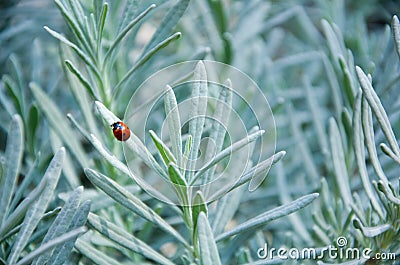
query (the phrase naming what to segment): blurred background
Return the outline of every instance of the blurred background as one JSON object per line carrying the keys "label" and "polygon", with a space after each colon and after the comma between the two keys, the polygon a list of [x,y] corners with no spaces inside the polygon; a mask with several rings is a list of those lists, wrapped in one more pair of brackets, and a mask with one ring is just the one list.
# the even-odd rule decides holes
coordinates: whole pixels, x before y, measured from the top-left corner
{"label": "blurred background", "polygon": [[[146,78],[164,67],[183,61],[199,59],[213,60],[232,65],[245,73],[257,83],[268,100],[275,117],[277,141],[276,151],[286,150],[286,157],[272,168],[261,188],[252,193],[244,192],[240,198],[240,206],[228,225],[233,226],[263,211],[290,201],[305,194],[320,192],[325,183],[333,203],[340,201],[339,188],[335,179],[335,166],[332,159],[329,129],[329,121],[332,117],[338,124],[346,167],[352,192],[359,192],[361,200],[366,199],[354,157],[351,119],[355,95],[359,88],[355,75],[354,65],[359,65],[367,74],[371,72],[374,88],[387,112],[395,134],[399,136],[400,123],[399,62],[390,27],[392,16],[400,13],[400,1],[293,0],[271,1],[262,0],[240,1],[193,0],[175,28],[183,35],[156,53],[122,85],[121,92],[108,106],[118,117],[123,117],[130,97]],[[18,113],[22,116],[25,127],[25,152],[21,178],[25,175],[40,151],[41,157],[37,171],[42,172],[58,146],[69,144],[39,106],[28,85],[31,81],[39,84],[55,104],[64,118],[69,112],[85,127],[109,140],[111,132],[101,132],[105,128],[98,117],[95,126],[87,122],[84,111],[93,111],[93,97],[87,96],[88,107],[84,110],[67,77],[64,61],[70,55],[60,47],[60,43],[42,28],[47,26],[73,40],[73,36],[53,0],[0,0],[0,71],[3,81],[0,86],[0,151],[4,153],[7,131],[13,114]],[[225,247],[223,258],[226,262],[235,260],[236,250],[241,249],[240,253],[256,249],[266,240],[276,246],[321,246],[335,239],[341,233],[356,237],[349,230],[341,231],[327,219],[326,230],[322,232],[314,214],[321,212],[324,218],[328,215],[323,202],[318,202],[290,217],[271,222],[255,235],[247,235]],[[140,56],[165,14],[176,2],[153,0],[157,7],[129,34],[120,47],[109,77],[110,83],[115,85]],[[130,180],[103,164],[101,159],[82,135],[70,126],[77,147],[73,150],[58,188],[60,192],[66,192],[79,185],[92,188],[83,173],[83,165],[87,164],[111,174],[123,184],[130,185]],[[135,3],[137,10],[143,10],[150,5],[149,1],[122,1],[110,1],[109,15],[105,25],[103,46],[108,48],[121,21],[128,4]],[[378,155],[385,173],[398,189],[399,167],[380,151]],[[384,140],[383,132],[374,126],[376,143]],[[84,11],[92,10],[92,1],[81,0]],[[108,140],[106,144],[122,157],[122,151]],[[373,180],[377,178],[366,156],[368,172]],[[10,84],[18,87],[17,92],[9,88]],[[347,216],[336,217],[344,222]],[[84,154],[80,160],[76,153]]]}

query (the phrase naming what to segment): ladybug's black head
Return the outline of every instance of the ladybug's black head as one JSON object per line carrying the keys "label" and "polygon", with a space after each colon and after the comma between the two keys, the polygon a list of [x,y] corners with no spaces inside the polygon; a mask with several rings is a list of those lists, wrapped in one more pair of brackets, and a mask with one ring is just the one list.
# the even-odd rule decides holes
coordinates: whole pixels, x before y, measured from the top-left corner
{"label": "ladybug's black head", "polygon": [[119,123],[121,122],[116,122],[111,125],[111,126],[113,130],[122,129],[123,129],[123,126]]}

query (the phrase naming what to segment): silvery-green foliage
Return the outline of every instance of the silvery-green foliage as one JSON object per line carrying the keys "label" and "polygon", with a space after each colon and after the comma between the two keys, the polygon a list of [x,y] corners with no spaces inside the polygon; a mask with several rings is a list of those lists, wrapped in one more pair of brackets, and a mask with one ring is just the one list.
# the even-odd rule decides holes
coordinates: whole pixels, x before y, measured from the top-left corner
{"label": "silvery-green foliage", "polygon": [[[178,208],[170,205],[165,206],[171,208],[182,220],[192,238],[189,242],[183,238],[160,216],[152,210],[137,197],[131,194],[121,186],[108,177],[91,169],[85,170],[86,175],[94,185],[98,187],[117,202],[129,210],[157,226],[166,233],[172,235],[179,243],[181,250],[188,253],[185,257],[189,260],[206,264],[217,264],[221,262],[216,244],[227,240],[234,235],[246,234],[259,228],[271,221],[299,210],[308,205],[318,197],[317,193],[306,195],[298,199],[249,219],[230,231],[214,233],[207,219],[208,211],[208,204],[204,199],[201,191],[197,191],[192,202],[189,191],[191,190],[190,180],[195,181],[196,176],[202,177],[201,171],[205,172],[220,162],[226,156],[246,145],[252,144],[264,131],[257,131],[246,138],[232,144],[218,154],[207,164],[194,175],[185,176],[186,170],[190,170],[190,165],[179,169],[176,164],[176,157],[183,156],[181,149],[167,146],[154,132],[150,131],[153,140],[161,159],[160,163],[156,161],[152,154],[137,136],[133,135],[124,142],[128,152],[133,152],[151,169],[157,173],[160,178],[168,178],[175,189],[179,200],[182,206]],[[228,196],[241,186],[260,174],[266,174],[265,168],[278,161],[284,156],[284,152],[280,152],[275,155],[255,165],[244,172],[244,177],[234,186],[221,191],[222,196]],[[106,123],[113,123],[119,119],[100,102],[96,102],[96,106]],[[173,133],[171,138],[176,136],[181,142],[180,130],[174,130],[175,126],[179,121],[170,121],[170,129]],[[229,221],[224,214],[220,215],[213,211],[213,222],[217,223]],[[120,244],[121,242],[111,238],[109,228],[95,228],[104,236]],[[166,96],[166,109],[169,109],[168,104],[176,102],[175,95],[170,91]],[[140,254],[149,258],[149,253],[142,248],[137,249],[128,248]],[[199,62],[196,67],[195,71],[205,71],[203,63]],[[113,157],[105,154],[104,158],[115,164]],[[136,178],[133,172],[127,173],[132,179]],[[133,238],[126,243],[135,245]],[[198,102],[193,102],[193,108],[199,106]],[[180,119],[176,112],[172,119]],[[120,167],[121,171],[126,173],[125,167]],[[85,254],[89,259],[94,260],[92,256]],[[193,126],[197,126],[197,121],[193,121]],[[190,146],[199,148],[198,144]],[[181,147],[182,143],[174,142]],[[170,150],[178,150],[178,154]],[[225,205],[224,209],[232,206]],[[107,229],[107,231],[99,230],[100,229]],[[156,252],[150,248],[149,251]],[[161,255],[159,259],[164,259]],[[150,258],[154,260],[155,256]],[[233,211],[237,210],[236,206]],[[127,247],[124,243],[122,246]]]}
{"label": "silvery-green foliage", "polygon": [[[317,190],[321,192],[321,200],[312,208],[314,212],[299,217],[295,215],[290,219],[294,237],[287,239],[275,235],[275,245],[310,246],[325,246],[334,244],[338,236],[347,236],[353,246],[371,246],[371,242],[381,242],[373,247],[373,253],[390,250],[398,254],[398,245],[393,238],[398,235],[398,206],[387,202],[396,200],[398,185],[398,166],[396,166],[398,145],[398,104],[398,43],[399,37],[398,20],[395,16],[390,30],[390,14],[397,12],[396,5],[383,5],[379,8],[375,7],[376,1],[353,6],[354,10],[344,1],[313,1],[314,7],[303,5],[304,1],[297,2],[295,6],[282,4],[260,5],[258,1],[250,1],[249,5],[238,1],[235,5],[223,5],[222,9],[217,9],[215,1],[196,2],[198,18],[194,23],[189,18],[185,22],[200,25],[199,20],[207,25],[203,29],[207,35],[220,35],[219,39],[207,43],[219,60],[226,60],[220,50],[233,54],[229,62],[245,71],[258,81],[270,101],[275,114],[278,136],[278,148],[284,149],[287,154],[279,167],[273,168],[270,174],[278,176],[277,183],[273,184],[267,195],[258,197],[287,203],[294,194]],[[358,64],[367,73],[371,73],[373,81],[363,78]],[[232,253],[239,247],[239,243],[232,248]],[[386,16],[378,10],[387,10]],[[211,20],[219,25],[213,28]],[[371,17],[382,19],[379,23]],[[231,45],[226,49],[227,39]],[[228,18],[235,13],[235,19]]]}
{"label": "silvery-green foliage", "polygon": [[[23,124],[20,116],[14,115],[9,129],[5,157],[5,173],[2,178],[0,187],[1,191],[1,202],[0,207],[1,213],[0,228],[1,260],[3,264],[33,264],[44,264],[63,264],[71,253],[74,243],[78,236],[87,231],[85,225],[91,202],[80,203],[83,188],[79,187],[71,195],[64,206],[47,211],[54,197],[61,173],[63,162],[65,158],[65,148],[60,148],[54,156],[36,188],[32,189],[26,189],[27,185],[31,185],[32,177],[27,176],[23,181],[24,185],[18,185],[18,178],[21,170],[24,147],[24,133]],[[44,235],[40,232],[44,227],[47,231]],[[34,242],[39,241],[40,245]]]}
{"label": "silvery-green foliage", "polygon": [[[0,139],[5,143],[0,164],[0,264],[133,264],[147,263],[154,264],[254,264],[283,263],[296,264],[297,260],[258,260],[256,250],[266,242],[274,247],[323,247],[334,244],[339,235],[346,237],[350,247],[371,248],[373,252],[393,252],[399,255],[399,119],[398,66],[400,50],[400,25],[396,14],[400,9],[397,1],[257,1],[196,0],[156,1],[130,0],[116,1],[59,0],[54,1],[22,1],[20,6],[9,0],[0,4],[3,19],[0,23],[0,68],[3,75],[0,85]],[[182,134],[179,114],[174,110],[178,99],[170,87],[165,86],[164,111],[171,114],[167,127],[172,138],[167,143],[153,130],[146,132],[154,145],[151,150],[134,136],[125,148],[136,157],[135,162],[150,169],[137,172],[143,176],[154,173],[174,183],[176,194],[187,205],[180,207],[166,204],[148,196],[135,182],[128,166],[122,157],[122,148],[113,138],[109,125],[122,117],[131,95],[146,78],[163,67],[182,60],[219,60],[237,67],[254,79],[268,99],[275,116],[277,131],[277,154],[247,169],[242,179],[233,186],[213,196],[219,200],[209,204],[201,192],[190,194],[188,187],[197,180],[207,182],[229,152],[256,143],[266,127],[225,148],[222,129],[214,126],[209,133],[220,151],[207,167],[196,173],[181,172],[181,165],[193,167],[188,157],[195,157],[203,131],[210,130],[202,118],[192,119],[190,135]],[[253,193],[248,193],[247,184],[255,174],[264,176],[275,162],[266,181]],[[230,113],[221,105],[216,108],[215,116],[227,118]],[[203,97],[192,114],[201,114],[206,104]],[[325,258],[319,262],[325,264],[350,261]],[[202,83],[197,93],[208,93]],[[301,260],[305,264],[315,264],[316,260]],[[230,94],[223,97],[229,107]],[[88,233],[83,226],[87,216]],[[60,204],[57,197],[66,202]]]}

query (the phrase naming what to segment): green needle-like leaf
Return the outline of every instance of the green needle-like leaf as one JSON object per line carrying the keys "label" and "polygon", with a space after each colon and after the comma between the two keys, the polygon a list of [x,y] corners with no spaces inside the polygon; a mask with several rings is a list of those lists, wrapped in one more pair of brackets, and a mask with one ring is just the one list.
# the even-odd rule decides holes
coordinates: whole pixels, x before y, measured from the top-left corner
{"label": "green needle-like leaf", "polygon": [[205,212],[200,212],[197,225],[198,229],[198,234],[200,253],[201,264],[206,265],[219,265],[223,263],[221,263],[216,242],[211,228],[209,224]]}
{"label": "green needle-like leaf", "polygon": [[33,153],[36,151],[35,146],[36,148],[36,143],[35,138],[36,140],[38,126],[40,122],[39,114],[39,110],[37,106],[33,103],[30,108],[29,108],[27,120],[27,133],[30,137],[28,138],[27,147],[28,150]]}
{"label": "green needle-like leaf", "polygon": [[226,148],[220,152],[210,161],[199,170],[195,175],[189,185],[193,185],[199,177],[200,177],[209,169],[236,151],[237,151],[249,144],[255,141],[265,133],[264,129],[259,131],[255,132],[236,142],[230,146]]}
{"label": "green needle-like leaf", "polygon": [[168,166],[168,172],[170,179],[170,180],[174,186],[175,189],[181,202],[184,206],[189,206],[189,202],[188,185],[185,178],[184,178],[175,164],[171,163]]}
{"label": "green needle-like leaf", "polygon": [[65,37],[61,35],[61,34],[57,32],[52,30],[46,26],[43,28],[48,32],[54,37],[59,40],[66,45],[73,49],[76,53],[89,67],[95,75],[98,80],[101,80],[101,75],[99,71],[93,62],[91,58],[76,45]]}
{"label": "green needle-like leaf", "polygon": [[259,177],[261,175],[266,175],[272,165],[273,165],[279,161],[285,156],[286,152],[284,151],[280,151],[269,158],[259,163],[244,173],[236,183],[231,187],[225,187],[215,194],[208,201],[212,201],[216,199],[220,196],[233,190],[248,182],[255,177]]}
{"label": "green needle-like leaf", "polygon": [[145,204],[138,198],[133,195],[114,181],[103,175],[93,170],[89,169],[85,169],[86,175],[93,184],[98,187],[102,190],[112,198],[123,206],[156,225],[166,232],[170,234],[176,238],[182,243],[186,246],[188,246],[188,244],[182,236],[163,219],[149,207]]}
{"label": "green needle-like leaf", "polygon": [[362,182],[367,195],[373,207],[377,212],[382,219],[384,219],[384,214],[379,204],[371,184],[371,181],[368,176],[367,169],[365,162],[365,158],[364,137],[362,129],[362,120],[361,115],[365,116],[367,114],[364,109],[362,115],[361,113],[363,108],[370,108],[366,103],[362,104],[362,98],[360,92],[356,99],[354,107],[353,118],[353,123],[354,129],[353,133],[354,143],[354,153],[356,157],[357,163],[359,170]]}
{"label": "green needle-like leaf", "polygon": [[374,133],[371,110],[365,98],[363,96],[362,98],[362,125],[365,138],[365,144],[367,148],[370,158],[370,160],[378,176],[384,183],[388,183],[389,182],[382,168],[380,161],[378,160],[378,156],[375,144]]}
{"label": "green needle-like leaf", "polygon": [[76,38],[79,42],[82,47],[91,58],[94,59],[93,47],[91,47],[91,43],[88,36],[87,32],[82,30],[84,24],[83,19],[85,17],[78,1],[70,1],[72,12],[65,7],[60,0],[55,0],[55,3],[64,17],[74,34]]}
{"label": "green needle-like leaf", "polygon": [[356,70],[357,76],[361,86],[363,93],[376,117],[379,124],[392,150],[396,157],[400,157],[400,149],[391,126],[385,110],[379,98],[373,88],[370,80],[365,74],[360,67],[356,66]]}
{"label": "green needle-like leaf", "polygon": [[47,186],[47,179],[43,179],[39,184],[34,190],[30,192],[29,196],[24,199],[18,206],[8,217],[2,224],[0,231],[0,242],[4,240],[3,236],[10,232],[12,228],[13,229],[17,227],[16,226],[25,215],[28,210],[36,201],[42,193]]}
{"label": "green needle-like leaf", "polygon": [[103,38],[104,28],[104,27],[108,12],[108,3],[106,2],[104,2],[102,7],[100,15],[97,26],[98,31],[97,32],[97,42],[96,47],[97,45],[97,53],[99,53],[101,46],[101,42]]}
{"label": "green needle-like leaf", "polygon": [[347,207],[349,207],[352,203],[350,184],[350,182],[347,170],[345,163],[345,159],[343,147],[339,130],[338,126],[335,120],[332,117],[329,121],[329,128],[330,144],[332,156],[333,166],[334,167],[337,186],[339,189],[342,197]]}
{"label": "green needle-like leaf", "polygon": [[104,236],[113,241],[119,245],[144,256],[154,261],[158,264],[172,265],[174,264],[155,250],[145,243],[139,239],[133,236],[116,225],[107,221],[104,219],[92,213],[91,213],[88,220],[89,224],[100,233]]}
{"label": "green needle-like leaf", "polygon": [[81,254],[85,256],[93,262],[98,265],[120,265],[120,263],[114,259],[109,257],[107,254],[99,250],[98,250],[89,243],[84,241],[80,239],[78,239],[75,245],[75,247]]}
{"label": "green needle-like leaf", "polygon": [[23,97],[17,83],[8,75],[4,75],[2,78],[2,80],[4,84],[4,86],[7,90],[9,95],[13,101],[15,106],[17,108],[18,114],[19,112],[22,116],[25,113],[24,108],[24,103],[22,102],[23,98]]}
{"label": "green needle-like leaf", "polygon": [[131,174],[132,174],[127,166],[116,157],[108,150],[103,145],[92,133],[90,136],[90,141],[96,150],[113,166],[117,169],[129,176],[132,177]]}
{"label": "green needle-like leaf", "polygon": [[192,147],[192,141],[193,139],[191,135],[189,134],[188,136],[185,144],[184,151],[182,159],[182,168],[185,169],[187,164],[189,155]]}
{"label": "green needle-like leaf", "polygon": [[353,221],[353,226],[354,224],[355,228],[359,229],[362,231],[363,235],[370,238],[375,237],[383,233],[392,228],[393,227],[389,224],[385,224],[373,227],[366,227],[361,224],[360,219],[359,221],[356,217]]}
{"label": "green needle-like leaf", "polygon": [[392,19],[392,27],[393,35],[395,43],[397,53],[400,59],[400,25],[398,17],[395,14]]}
{"label": "green needle-like leaf", "polygon": [[21,167],[21,163],[23,154],[23,123],[19,115],[15,115],[11,121],[10,126],[8,133],[6,149],[5,153],[6,163],[6,167],[5,174],[1,182],[0,207],[0,224],[4,224],[3,223],[7,216],[9,211],[9,207],[15,190],[19,171]]}
{"label": "green needle-like leaf", "polygon": [[115,50],[117,46],[123,39],[131,29],[147,15],[150,11],[156,7],[156,5],[154,4],[152,4],[145,10],[132,20],[117,36],[109,49],[106,54],[104,58],[104,64],[107,63],[108,60],[112,54]]}
{"label": "green needle-like leaf", "polygon": [[221,241],[233,235],[239,234],[239,233],[247,231],[251,231],[260,227],[271,221],[290,214],[299,210],[303,208],[308,205],[320,195],[317,193],[312,194],[306,195],[288,204],[283,205],[271,210],[259,215],[255,217],[220,235],[216,237],[216,241]]}
{"label": "green needle-like leaf", "polygon": [[176,165],[172,163],[170,163],[168,167],[168,171],[170,178],[170,179],[172,182],[172,183],[180,186],[187,187],[187,183],[185,179],[180,173]]}
{"label": "green needle-like leaf", "polygon": [[[52,255],[48,262],[49,265],[63,265],[68,258],[71,253],[76,241],[79,238],[76,236],[67,241],[64,242],[64,244],[60,245],[54,250]],[[76,211],[67,230],[68,231],[73,231],[82,227],[86,224],[91,205],[91,201],[86,201],[82,203]]]}
{"label": "green needle-like leaf", "polygon": [[88,166],[89,162],[83,149],[79,142],[79,138],[75,136],[67,120],[53,100],[35,83],[31,83],[30,87],[36,100],[39,107],[43,112],[46,116],[53,130],[63,139],[65,143],[69,148],[75,156],[78,162],[84,167]]}
{"label": "green needle-like leaf", "polygon": [[[30,262],[34,259],[40,255],[48,253],[52,249],[79,236],[87,231],[87,227],[81,227],[66,233],[47,242],[27,255],[16,264],[18,265],[22,265],[31,264]],[[41,264],[46,264],[44,263],[38,263]]]}
{"label": "green needle-like leaf", "polygon": [[65,63],[67,67],[71,72],[71,73],[77,77],[80,82],[92,97],[96,99],[99,99],[99,95],[97,95],[96,90],[92,88],[91,84],[89,82],[78,69],[74,66],[72,62],[68,60],[66,60]]}
{"label": "green needle-like leaf", "polygon": [[331,53],[335,58],[335,62],[337,57],[344,54],[346,49],[345,49],[344,45],[343,36],[341,36],[340,31],[336,31],[337,27],[335,24],[331,23],[324,19],[322,19],[321,23],[325,35],[328,41],[327,42]]}
{"label": "green needle-like leaf", "polygon": [[[80,186],[73,192],[68,200],[62,208],[60,212],[57,216],[55,220],[50,227],[44,238],[41,243],[41,247],[49,241],[67,232],[67,230],[78,207],[80,202],[80,198],[84,187]],[[51,253],[45,253],[33,262],[32,265],[46,264],[48,262]]]}
{"label": "green needle-like leaf", "polygon": [[176,99],[175,94],[171,86],[167,85],[165,88],[164,100],[165,104],[165,108],[166,120],[168,128],[172,151],[177,160],[176,162],[178,166],[182,166],[182,146],[181,129],[181,125],[179,111]]}
{"label": "green needle-like leaf", "polygon": [[[211,133],[210,138],[213,141],[209,141],[207,147],[206,152],[206,156],[205,161],[208,161],[212,159],[212,154],[220,152],[223,146],[224,141],[226,132],[226,128],[228,128],[229,119],[232,106],[232,84],[229,78],[225,83],[221,90],[214,115],[214,121],[212,125]],[[202,179],[202,184],[210,183],[210,178],[214,173],[216,168],[215,166],[207,171]],[[213,150],[211,149],[216,148]]]}
{"label": "green needle-like leaf", "polygon": [[193,231],[196,231],[197,227],[197,225],[200,213],[203,212],[207,217],[208,211],[207,206],[201,191],[197,191],[194,197],[192,205],[192,218],[194,226]]}
{"label": "green needle-like leaf", "polygon": [[207,74],[204,63],[201,60],[196,66],[194,71],[193,86],[191,96],[191,101],[192,107],[190,117],[192,117],[189,123],[189,133],[193,138],[192,142],[191,151],[188,158],[188,169],[186,172],[186,179],[192,184],[196,183],[192,179],[194,175],[194,170],[196,166],[196,162],[200,145],[203,129],[205,121],[205,116],[207,108],[208,82],[207,79]]}
{"label": "green needle-like leaf", "polygon": [[353,80],[353,78],[350,72],[343,56],[341,54],[339,57],[339,63],[343,73],[343,75],[344,90],[348,101],[351,107],[352,106],[354,105],[355,94],[354,90],[355,91]]}
{"label": "green needle-like leaf", "polygon": [[172,162],[176,164],[176,160],[174,156],[167,146],[164,143],[155,133],[154,131],[150,130],[149,133],[160,155],[163,160],[165,165],[167,165]]}
{"label": "green needle-like leaf", "polygon": [[65,149],[61,148],[55,155],[50,164],[44,176],[42,181],[47,181],[47,189],[44,190],[41,195],[38,199],[28,211],[26,215],[22,224],[21,230],[19,232],[7,261],[7,264],[14,265],[17,261],[20,255],[38,224],[44,213],[48,205],[53,198],[53,194],[59,179],[61,172],[62,165],[65,154]]}
{"label": "green needle-like leaf", "polygon": [[113,98],[119,99],[118,98],[118,97],[121,91],[122,87],[123,84],[131,77],[134,72],[146,62],[155,54],[160,50],[165,47],[167,46],[173,41],[180,38],[182,33],[178,32],[177,32],[162,41],[152,49],[138,59],[134,66],[131,67],[128,71],[120,80],[117,85],[115,85]]}
{"label": "green needle-like leaf", "polygon": [[165,16],[161,22],[157,30],[152,37],[152,38],[145,48],[143,52],[144,55],[150,51],[171,34],[173,29],[184,13],[187,8],[189,4],[190,0],[181,0],[176,4],[171,8],[171,9]]}
{"label": "green needle-like leaf", "polygon": [[400,159],[392,150],[391,148],[384,143],[382,143],[381,142],[380,147],[383,152],[384,153],[399,164],[400,164]]}
{"label": "green needle-like leaf", "polygon": [[400,205],[400,198],[396,197],[393,195],[393,191],[389,189],[390,188],[381,181],[379,181],[377,185],[378,185],[378,189],[385,194],[388,200],[393,203],[397,205]]}

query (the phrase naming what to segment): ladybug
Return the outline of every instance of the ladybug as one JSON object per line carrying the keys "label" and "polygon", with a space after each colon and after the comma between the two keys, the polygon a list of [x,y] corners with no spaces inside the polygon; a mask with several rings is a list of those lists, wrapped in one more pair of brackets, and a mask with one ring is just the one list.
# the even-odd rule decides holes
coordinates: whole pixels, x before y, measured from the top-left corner
{"label": "ladybug", "polygon": [[115,138],[120,141],[125,141],[129,139],[130,137],[130,130],[128,126],[124,123],[121,121],[117,121],[119,122],[116,122],[111,125]]}

